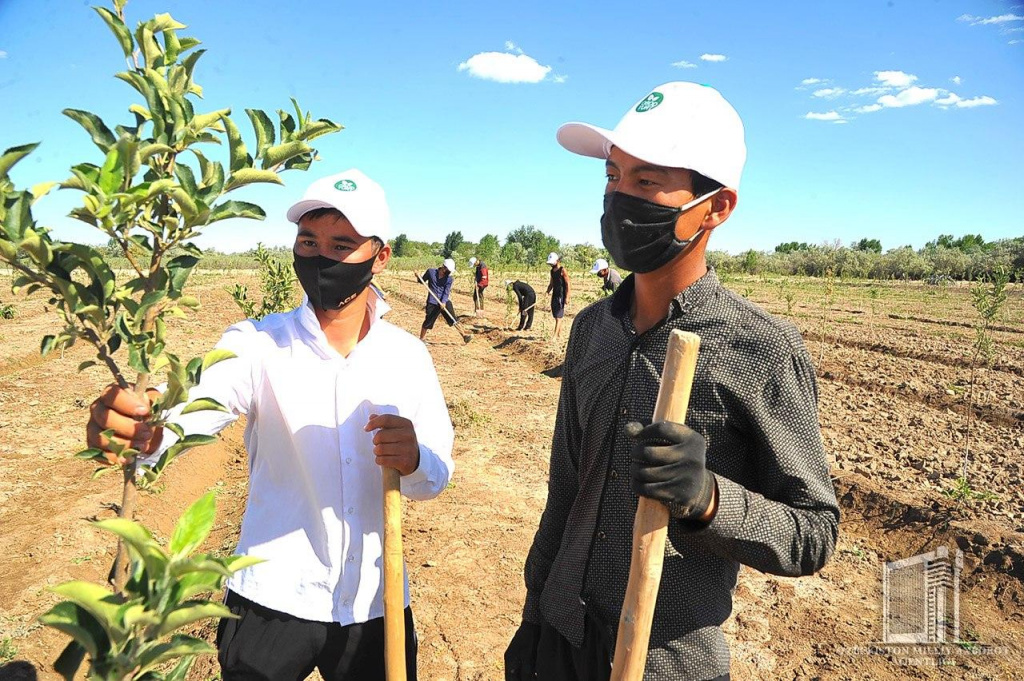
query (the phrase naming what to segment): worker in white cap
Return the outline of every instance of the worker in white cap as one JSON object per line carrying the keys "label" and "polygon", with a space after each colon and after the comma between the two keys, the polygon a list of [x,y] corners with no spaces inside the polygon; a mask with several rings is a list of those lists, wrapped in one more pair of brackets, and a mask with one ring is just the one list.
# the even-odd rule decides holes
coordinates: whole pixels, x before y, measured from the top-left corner
{"label": "worker in white cap", "polygon": [[550,303],[552,315],[554,319],[554,329],[552,335],[552,340],[557,340],[560,334],[561,323],[570,299],[570,284],[568,272],[562,264],[560,256],[555,252],[550,252],[546,261],[551,269],[549,283],[547,291],[551,296]]}
{"label": "worker in white cap", "polygon": [[428,293],[425,305],[425,316],[419,335],[421,341],[425,341],[427,331],[432,329],[438,317],[443,314],[447,324],[451,326],[455,324],[455,311],[450,299],[456,266],[454,259],[450,257],[444,259],[441,266],[427,269],[422,276],[417,275],[417,279],[427,285]]}
{"label": "worker in white cap", "polygon": [[[385,269],[391,254],[389,209],[381,186],[356,169],[316,180],[286,214],[297,227],[293,248],[294,267],[305,296],[297,309],[231,325],[216,346],[235,355],[204,370],[199,384],[189,391],[190,402],[164,415],[181,430],[143,427],[137,419],[149,412],[151,400],[111,385],[93,405],[88,431],[90,445],[110,452],[112,440],[144,452],[143,468],[166,454],[172,457],[178,436],[213,435],[243,415],[247,417],[245,437],[249,466],[249,488],[236,553],[264,559],[229,578],[226,604],[235,617],[222,619],[216,636],[223,681],[303,679],[317,668],[324,680],[384,679],[384,638],[382,588],[383,497],[380,468],[384,466],[399,470],[403,495],[416,499],[434,498],[446,487],[455,466],[452,459],[453,429],[430,355],[414,336],[380,318],[387,305],[368,287],[373,276]],[[408,679],[416,678],[416,642],[406,584],[406,663]],[[212,399],[224,409],[183,412],[188,404]]]}
{"label": "worker in white cap", "polygon": [[615,291],[622,281],[621,277],[617,271],[609,266],[608,260],[599,257],[595,262],[590,273],[596,275],[602,279],[602,285],[601,290],[603,294],[607,296]]}
{"label": "worker in white cap", "polygon": [[[506,679],[604,681],[608,676],[630,569],[633,521],[640,496],[666,504],[670,515],[663,567],[646,658],[645,678],[696,681],[729,679],[730,653],[721,628],[730,613],[739,565],[778,575],[805,576],[820,570],[836,547],[839,511],[818,424],[816,372],[797,329],[726,289],[704,259],[708,240],[728,220],[736,206],[746,153],[743,125],[737,112],[716,89],[695,83],[670,82],[644,92],[612,130],[573,122],[559,128],[556,139],[569,151],[602,160],[607,173],[601,229],[603,242],[615,263],[632,272],[614,294],[584,309],[575,319],[564,358],[562,383],[551,452],[547,503],[525,565],[526,596],[522,624],[505,653]],[[679,328],[702,338],[686,423],[651,423],[670,333]]]}

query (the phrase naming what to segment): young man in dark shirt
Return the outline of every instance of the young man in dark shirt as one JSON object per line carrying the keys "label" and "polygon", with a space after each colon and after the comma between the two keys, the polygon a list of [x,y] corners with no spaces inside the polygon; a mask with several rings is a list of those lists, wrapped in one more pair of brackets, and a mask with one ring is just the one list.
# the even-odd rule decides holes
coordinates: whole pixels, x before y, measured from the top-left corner
{"label": "young man in dark shirt", "polygon": [[622,282],[621,276],[615,269],[611,268],[607,260],[600,258],[595,261],[590,274],[596,275],[601,278],[602,282],[601,290],[604,295],[608,295],[614,292]]}
{"label": "young man in dark shirt", "polygon": [[506,287],[510,287],[517,298],[520,320],[519,325],[517,330],[531,330],[536,302],[536,294],[533,288],[527,283],[517,279],[515,282],[509,281],[505,281]]}
{"label": "young man in dark shirt", "polygon": [[455,265],[453,258],[446,258],[440,267],[427,269],[422,276],[417,275],[417,280],[426,284],[429,290],[425,306],[425,318],[421,327],[419,339],[424,341],[427,331],[432,328],[438,317],[443,314],[449,326],[454,324],[454,309],[450,301]]}
{"label": "young man in dark shirt", "polygon": [[[671,514],[662,577],[654,614],[645,678],[696,681],[729,678],[729,651],[720,627],[731,613],[732,593],[741,563],[767,573],[790,576],[810,575],[820,569],[835,549],[839,512],[820,435],[814,368],[795,325],[776,319],[723,287],[704,259],[708,238],[734,211],[745,154],[743,127],[737,113],[714,88],[677,81],[655,88],[628,111],[613,131],[573,122],[558,129],[558,142],[574,153],[605,159],[607,179],[601,223],[603,241],[616,263],[633,272],[613,295],[586,308],[575,319],[568,344],[552,448],[547,503],[525,567],[527,593],[522,624],[505,653],[506,679],[607,679],[630,566],[633,522],[639,494],[666,503]],[[674,328],[694,332],[702,339],[686,424],[651,422],[669,335]]]}

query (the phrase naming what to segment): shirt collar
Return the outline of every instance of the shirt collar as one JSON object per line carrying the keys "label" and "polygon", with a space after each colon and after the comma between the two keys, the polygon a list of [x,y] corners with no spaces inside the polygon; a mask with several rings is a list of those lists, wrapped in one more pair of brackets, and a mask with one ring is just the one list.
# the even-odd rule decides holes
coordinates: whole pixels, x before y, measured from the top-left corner
{"label": "shirt collar", "polygon": [[[316,345],[322,350],[333,356],[341,357],[334,348],[330,346],[322,329],[307,295],[303,294],[302,302],[297,310],[299,325],[312,335]],[[384,299],[384,294],[375,286],[370,284],[371,293],[367,298],[366,306],[370,319],[370,330],[357,344],[357,349],[369,335],[378,320],[392,309]]]}
{"label": "shirt collar", "polygon": [[[668,318],[671,319],[687,313],[703,304],[720,286],[720,282],[713,267],[709,266],[707,272],[702,277],[675,296],[671,302],[668,312]],[[618,317],[628,316],[635,287],[635,274],[630,274],[622,282],[612,297],[612,314]]]}

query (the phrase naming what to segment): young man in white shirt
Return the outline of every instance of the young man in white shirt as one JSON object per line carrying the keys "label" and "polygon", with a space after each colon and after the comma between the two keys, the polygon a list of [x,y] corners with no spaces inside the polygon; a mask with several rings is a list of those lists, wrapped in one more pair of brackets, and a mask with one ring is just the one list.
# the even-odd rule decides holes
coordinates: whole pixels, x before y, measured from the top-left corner
{"label": "young man in white shirt", "polygon": [[[217,433],[244,413],[250,474],[248,498],[236,552],[266,559],[229,579],[227,604],[240,619],[222,620],[217,639],[223,680],[298,681],[318,669],[326,681],[384,679],[382,579],[382,491],[379,466],[398,469],[404,496],[420,500],[436,497],[446,486],[453,472],[453,429],[430,356],[415,337],[379,318],[388,308],[369,286],[372,276],[384,269],[389,259],[390,214],[382,188],[356,169],[315,181],[287,215],[298,227],[294,248],[295,269],[306,296],[296,310],[232,325],[217,344],[237,356],[209,367],[189,398],[213,397],[228,410],[170,414],[186,433]],[[150,409],[131,392],[113,385],[93,404],[88,431],[89,444],[110,451],[102,432],[112,428],[115,440],[146,453],[146,461],[159,457],[175,437],[172,432],[153,431],[139,422]],[[416,679],[416,641],[405,583],[408,679]]]}

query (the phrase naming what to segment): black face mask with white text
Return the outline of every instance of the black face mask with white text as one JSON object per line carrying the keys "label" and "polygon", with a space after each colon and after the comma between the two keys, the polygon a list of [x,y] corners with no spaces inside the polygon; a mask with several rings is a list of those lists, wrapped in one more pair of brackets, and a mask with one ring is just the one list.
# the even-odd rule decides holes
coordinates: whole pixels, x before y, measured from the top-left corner
{"label": "black face mask with white text", "polygon": [[689,239],[680,240],[675,237],[675,225],[681,214],[704,201],[719,190],[715,190],[677,208],[654,203],[638,197],[614,191],[604,195],[604,213],[601,218],[602,238],[604,245],[617,265],[636,273],[646,273],[656,270],[669,262],[682,252],[698,237],[702,230]]}
{"label": "black face mask with white text", "polygon": [[321,310],[335,310],[341,308],[361,293],[369,284],[373,276],[372,269],[376,256],[372,256],[364,262],[354,263],[345,263],[321,256],[301,256],[293,253],[294,259],[293,266],[299,281],[313,306]]}

